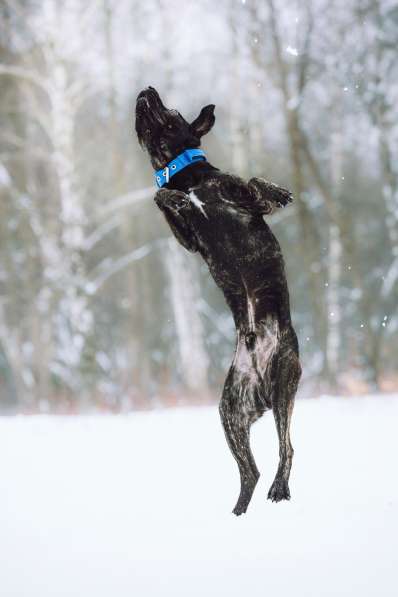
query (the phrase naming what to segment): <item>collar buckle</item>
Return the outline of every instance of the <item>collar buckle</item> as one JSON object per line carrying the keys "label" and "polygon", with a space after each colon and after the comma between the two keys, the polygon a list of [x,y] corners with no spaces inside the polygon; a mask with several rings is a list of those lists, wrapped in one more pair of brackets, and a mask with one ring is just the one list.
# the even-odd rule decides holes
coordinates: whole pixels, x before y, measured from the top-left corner
{"label": "collar buckle", "polygon": [[165,182],[168,183],[170,178],[170,170],[168,166],[166,166],[163,171],[163,173],[162,173],[165,178]]}

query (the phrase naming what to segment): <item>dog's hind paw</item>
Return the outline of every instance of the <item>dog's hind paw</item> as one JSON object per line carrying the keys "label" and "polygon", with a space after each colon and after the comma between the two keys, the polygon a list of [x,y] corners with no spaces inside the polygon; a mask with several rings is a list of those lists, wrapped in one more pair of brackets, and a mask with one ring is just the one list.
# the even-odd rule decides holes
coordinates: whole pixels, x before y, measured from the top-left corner
{"label": "dog's hind paw", "polygon": [[268,495],[268,499],[274,502],[278,502],[282,500],[290,500],[290,493],[288,483],[285,479],[277,477],[274,481],[269,491]]}
{"label": "dog's hind paw", "polygon": [[245,513],[246,513],[251,498],[245,497],[241,497],[236,504],[232,512],[234,515],[239,516]]}
{"label": "dog's hind paw", "polygon": [[245,513],[246,513],[247,507],[247,506],[245,507],[236,505],[233,510],[232,513],[236,515],[237,516],[239,516]]}
{"label": "dog's hind paw", "polygon": [[232,512],[237,516],[245,513],[252,498],[253,493],[259,478],[259,472],[257,475],[252,477],[247,483],[242,485],[239,497],[237,502]]}

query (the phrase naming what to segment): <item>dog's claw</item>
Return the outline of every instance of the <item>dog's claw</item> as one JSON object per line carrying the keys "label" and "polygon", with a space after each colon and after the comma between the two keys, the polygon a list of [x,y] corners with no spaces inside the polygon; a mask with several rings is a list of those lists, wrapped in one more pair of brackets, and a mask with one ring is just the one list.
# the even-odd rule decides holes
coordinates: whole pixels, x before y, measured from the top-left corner
{"label": "dog's claw", "polygon": [[277,202],[277,206],[280,208],[284,208],[285,207],[293,202],[293,197],[290,191],[289,191],[285,189],[279,188],[280,193],[280,196]]}

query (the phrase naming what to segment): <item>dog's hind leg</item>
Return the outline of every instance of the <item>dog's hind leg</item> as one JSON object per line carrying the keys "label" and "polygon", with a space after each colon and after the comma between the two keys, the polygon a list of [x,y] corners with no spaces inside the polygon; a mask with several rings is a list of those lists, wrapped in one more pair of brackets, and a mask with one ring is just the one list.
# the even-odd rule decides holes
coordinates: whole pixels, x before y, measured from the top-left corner
{"label": "dog's hind leg", "polygon": [[294,404],[294,400],[298,384],[301,374],[301,369],[296,348],[297,341],[282,341],[276,357],[275,376],[276,376],[272,396],[272,408],[276,425],[279,441],[279,455],[280,459],[276,476],[268,494],[268,499],[277,502],[286,499],[290,499],[290,493],[288,484],[293,455],[293,450],[290,439],[290,422]]}
{"label": "dog's hind leg", "polygon": [[256,373],[251,367],[251,359],[244,342],[240,342],[238,336],[238,346],[236,355],[227,377],[224,387],[219,409],[222,423],[228,444],[239,468],[241,487],[239,498],[233,510],[233,514],[240,515],[246,511],[251,499],[260,474],[257,468],[250,446],[250,425],[265,412],[256,400],[257,386]]}
{"label": "dog's hind leg", "polygon": [[238,408],[233,407],[237,399],[234,395],[234,391],[230,392],[228,389],[224,388],[223,396],[219,407],[221,419],[227,441],[231,451],[238,465],[239,469],[241,486],[239,498],[233,510],[233,514],[240,515],[245,513],[250,502],[259,477],[259,472],[256,465],[251,451],[249,437],[249,425],[242,415]]}

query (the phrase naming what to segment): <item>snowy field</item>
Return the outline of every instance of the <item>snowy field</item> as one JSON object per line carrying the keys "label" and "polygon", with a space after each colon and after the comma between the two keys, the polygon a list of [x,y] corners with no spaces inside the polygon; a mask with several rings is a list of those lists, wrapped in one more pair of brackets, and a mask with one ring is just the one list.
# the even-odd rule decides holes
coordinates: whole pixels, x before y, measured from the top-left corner
{"label": "snowy field", "polygon": [[398,488],[397,467],[398,445],[398,395],[360,398],[327,398],[297,401],[293,423],[293,444],[296,452],[291,480],[292,502],[273,504],[265,499],[277,466],[277,439],[270,412],[253,427],[252,446],[262,476],[247,514],[237,519],[231,512],[238,494],[238,473],[224,440],[216,408],[189,409],[119,416],[61,417],[21,417],[0,419],[0,593],[2,597],[244,597],[274,596],[313,597],[339,596],[382,597],[398,596]]}

